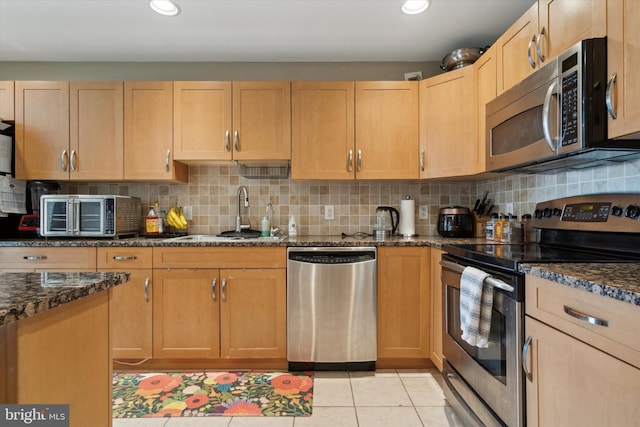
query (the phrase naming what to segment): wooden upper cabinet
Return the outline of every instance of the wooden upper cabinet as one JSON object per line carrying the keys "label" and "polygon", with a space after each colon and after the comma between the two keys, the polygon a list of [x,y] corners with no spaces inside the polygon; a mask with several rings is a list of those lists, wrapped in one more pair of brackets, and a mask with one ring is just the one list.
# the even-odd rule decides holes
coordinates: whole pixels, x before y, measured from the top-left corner
{"label": "wooden upper cabinet", "polygon": [[287,81],[270,81],[266,82],[233,82],[233,126],[232,143],[234,160],[258,160],[290,160],[291,156],[291,83]]}
{"label": "wooden upper cabinet", "polygon": [[231,145],[232,119],[232,109],[231,82],[201,81],[177,81],[173,83],[174,99],[174,159],[195,162],[199,160],[231,160],[232,156]]}
{"label": "wooden upper cabinet", "polygon": [[633,0],[607,0],[608,34],[607,42],[608,52],[608,74],[610,78],[612,106],[615,112],[616,118],[609,117],[608,127],[609,137],[613,138],[620,137],[640,138],[640,2]]}
{"label": "wooden upper cabinet", "polygon": [[85,180],[123,180],[123,82],[70,82],[70,138],[69,169],[70,179]]}
{"label": "wooden upper cabinet", "polygon": [[496,48],[496,54],[498,63],[497,72],[497,88],[498,94],[503,92],[518,83],[534,71],[539,65],[535,51],[535,43],[538,32],[538,3],[534,3],[514,24],[501,35],[494,45]]}
{"label": "wooden upper cabinet", "polygon": [[0,81],[0,119],[5,120],[15,120],[14,97],[14,86],[15,86],[13,81]]}
{"label": "wooden upper cabinet", "polygon": [[497,47],[492,47],[483,54],[474,64],[474,87],[475,91],[476,107],[475,111],[477,119],[477,144],[476,172],[481,173],[486,171],[486,151],[487,147],[486,126],[486,104],[497,97]]}
{"label": "wooden upper cabinet", "polygon": [[15,112],[16,130],[15,134],[16,142],[15,160],[16,166],[16,178],[24,180],[66,180],[69,176],[69,83],[53,81],[16,81],[15,86]]}
{"label": "wooden upper cabinet", "polygon": [[323,179],[346,180],[355,178],[355,170],[353,162],[355,133],[354,126],[354,82],[292,82],[292,146],[291,179]]}
{"label": "wooden upper cabinet", "polygon": [[353,161],[357,179],[417,179],[419,174],[418,92],[418,82],[410,81],[392,81],[386,82],[360,81],[355,83],[355,148]]}
{"label": "wooden upper cabinet", "polygon": [[597,37],[603,37],[607,35],[607,1],[599,0],[538,0],[538,34],[540,34],[539,48],[546,60],[557,57],[580,40]]}
{"label": "wooden upper cabinet", "polygon": [[460,69],[455,70],[424,80],[420,82],[420,144],[421,150],[424,154],[424,168],[421,172],[421,178],[433,178],[462,176],[475,174],[478,169],[478,162],[480,157],[478,144],[476,140],[476,116],[474,78],[474,67],[468,66]]}
{"label": "wooden upper cabinet", "polygon": [[188,178],[188,169],[186,165],[173,161],[173,83],[169,81],[135,81],[124,83],[124,180],[166,180],[187,182]]}

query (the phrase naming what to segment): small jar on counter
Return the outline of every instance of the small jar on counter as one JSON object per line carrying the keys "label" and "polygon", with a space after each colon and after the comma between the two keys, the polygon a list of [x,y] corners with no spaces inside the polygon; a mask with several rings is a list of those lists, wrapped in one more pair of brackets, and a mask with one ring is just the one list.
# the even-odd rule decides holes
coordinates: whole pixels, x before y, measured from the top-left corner
{"label": "small jar on counter", "polygon": [[525,243],[534,243],[538,242],[538,236],[539,230],[533,226],[531,221],[532,217],[531,214],[524,214],[522,217],[522,241]]}
{"label": "small jar on counter", "polygon": [[521,234],[522,230],[521,225],[518,219],[517,215],[508,214],[508,221],[505,222],[503,226],[503,242],[514,243],[518,243],[522,241],[522,237]]}
{"label": "small jar on counter", "polygon": [[485,236],[487,240],[495,240],[495,225],[498,220],[499,217],[497,213],[493,213],[490,215],[490,219],[486,222],[485,227]]}
{"label": "small jar on counter", "polygon": [[503,239],[503,231],[504,225],[506,221],[506,218],[504,214],[500,214],[497,221],[495,222],[494,229],[494,240],[498,241],[502,241]]}

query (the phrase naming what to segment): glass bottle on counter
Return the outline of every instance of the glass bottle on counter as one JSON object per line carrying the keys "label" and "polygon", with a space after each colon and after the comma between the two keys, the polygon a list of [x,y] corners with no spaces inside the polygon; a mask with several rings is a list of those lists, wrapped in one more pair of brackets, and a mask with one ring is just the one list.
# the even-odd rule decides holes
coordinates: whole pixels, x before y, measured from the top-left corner
{"label": "glass bottle on counter", "polygon": [[155,206],[149,206],[149,211],[146,217],[145,222],[145,230],[147,234],[159,234],[158,220],[158,216],[155,209]]}
{"label": "glass bottle on counter", "polygon": [[503,228],[503,242],[514,243],[519,243],[521,240],[521,226],[518,220],[518,215],[508,214],[508,220],[504,223]]}
{"label": "glass bottle on counter", "polygon": [[492,213],[489,220],[485,225],[485,236],[487,240],[495,240],[495,225],[498,220],[499,217],[497,213]]}
{"label": "glass bottle on counter", "polygon": [[495,222],[494,227],[494,240],[498,241],[502,241],[503,237],[503,227],[506,220],[504,214],[500,214],[497,221]]}

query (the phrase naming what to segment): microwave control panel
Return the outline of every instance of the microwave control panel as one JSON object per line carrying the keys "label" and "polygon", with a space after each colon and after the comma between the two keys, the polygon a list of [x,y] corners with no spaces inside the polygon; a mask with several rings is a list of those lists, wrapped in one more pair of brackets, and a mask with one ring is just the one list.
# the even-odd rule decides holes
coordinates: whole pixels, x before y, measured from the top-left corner
{"label": "microwave control panel", "polygon": [[567,146],[578,143],[580,138],[579,119],[579,103],[578,82],[579,78],[577,69],[569,74],[565,75],[562,79],[561,106],[561,146]]}

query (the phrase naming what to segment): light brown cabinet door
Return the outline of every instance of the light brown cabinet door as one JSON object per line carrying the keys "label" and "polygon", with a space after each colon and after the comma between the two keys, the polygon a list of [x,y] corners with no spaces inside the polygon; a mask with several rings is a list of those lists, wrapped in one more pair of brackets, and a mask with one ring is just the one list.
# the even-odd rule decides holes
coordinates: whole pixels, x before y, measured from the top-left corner
{"label": "light brown cabinet door", "polygon": [[24,272],[35,271],[96,271],[96,247],[0,247],[0,271],[15,271],[19,270]]}
{"label": "light brown cabinet door", "polygon": [[357,179],[417,179],[419,175],[418,91],[418,82],[392,81],[394,82],[355,82],[355,138],[354,167]]}
{"label": "light brown cabinet door", "polygon": [[639,137],[640,128],[640,2],[633,0],[607,0],[608,32],[608,72],[611,88],[611,102],[616,118],[609,117],[608,128],[610,138],[625,136]]}
{"label": "light brown cabinet door", "polygon": [[546,60],[554,58],[561,54],[573,45],[583,39],[598,37],[603,37],[607,35],[607,1],[599,0],[538,0],[538,14],[539,18],[538,27],[538,33],[541,34],[540,41],[540,48]]}
{"label": "light brown cabinet door", "polygon": [[5,120],[15,120],[14,97],[14,81],[0,81],[0,119]]}
{"label": "light brown cabinet door", "polygon": [[637,404],[637,398],[640,394],[640,370],[538,321],[527,316],[525,322],[525,335],[533,337],[527,356],[523,363],[532,376],[531,380],[525,379],[528,426],[548,426],[552,425],[573,426],[627,426],[636,425],[640,415],[640,409]]}
{"label": "light brown cabinet door", "polygon": [[231,140],[232,124],[232,109],[231,82],[203,81],[175,81],[173,85],[174,97],[174,138],[173,143],[175,159],[193,162],[213,160],[231,160],[232,156]]}
{"label": "light brown cabinet door", "polygon": [[286,269],[233,269],[220,271],[221,288],[220,292],[221,358],[286,358]]}
{"label": "light brown cabinet door", "polygon": [[16,81],[15,85],[16,153],[15,151],[16,178],[24,180],[65,180],[69,178],[69,83],[52,81]]}
{"label": "light brown cabinet door", "polygon": [[431,279],[429,270],[430,260],[429,247],[378,247],[377,299],[377,314],[378,358],[428,358],[430,354],[430,298],[429,283]]}
{"label": "light brown cabinet door", "polygon": [[452,177],[470,175],[476,173],[480,150],[476,138],[476,111],[473,67],[464,67],[420,82],[420,142],[421,150],[425,152],[424,168],[421,172],[421,178],[429,178]]}
{"label": "light brown cabinet door", "polygon": [[123,82],[90,82],[70,82],[70,147],[69,162],[70,180],[123,180],[123,113]]}
{"label": "light brown cabinet door", "polygon": [[443,304],[443,297],[441,277],[442,268],[440,264],[442,256],[445,252],[435,248],[431,248],[431,273],[430,294],[431,298],[430,323],[431,328],[430,337],[430,348],[431,352],[430,356],[431,360],[441,372],[443,368],[443,334],[444,322],[443,315],[444,311]]}
{"label": "light brown cabinet door", "polygon": [[215,269],[189,270],[165,270],[155,269],[153,273],[154,292],[153,297],[153,358],[218,358],[220,353],[219,342],[219,309],[220,293],[219,272]]}
{"label": "light brown cabinet door", "polygon": [[292,146],[291,179],[299,179],[353,180],[355,176],[354,158],[354,82],[292,82]]}
{"label": "light brown cabinet door", "polygon": [[535,47],[536,38],[538,33],[538,3],[536,2],[508,29],[499,37],[495,44],[498,64],[497,71],[497,92],[499,94],[512,87],[530,74],[539,67],[539,61],[536,56]]}
{"label": "light brown cabinet door", "polygon": [[188,171],[187,166],[173,161],[173,83],[166,81],[135,81],[133,82],[124,82],[124,180],[151,180],[188,181]]}
{"label": "light brown cabinet door", "polygon": [[289,81],[270,81],[268,82],[233,82],[233,131],[231,136],[233,155],[233,160],[257,161],[266,160],[291,160],[291,85]]}
{"label": "light brown cabinet door", "polygon": [[[152,339],[153,314],[152,303],[153,293],[151,269],[130,269],[130,282],[110,289],[110,304],[109,308],[111,331],[111,343],[114,359],[149,358],[153,356]],[[123,271],[119,269],[102,269],[99,271]]]}
{"label": "light brown cabinet door", "polygon": [[481,173],[486,171],[486,154],[487,146],[486,123],[486,104],[496,98],[497,94],[497,61],[496,48],[492,47],[483,54],[474,64],[474,88],[476,92],[475,97],[477,105],[475,111],[477,119],[477,154],[475,172]]}

